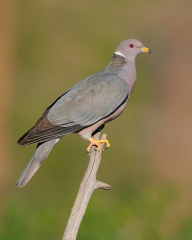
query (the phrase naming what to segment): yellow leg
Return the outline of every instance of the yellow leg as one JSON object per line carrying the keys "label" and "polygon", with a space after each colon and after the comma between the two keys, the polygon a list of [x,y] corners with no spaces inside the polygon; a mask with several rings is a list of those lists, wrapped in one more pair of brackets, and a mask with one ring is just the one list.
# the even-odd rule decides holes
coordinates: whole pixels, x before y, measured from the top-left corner
{"label": "yellow leg", "polygon": [[104,143],[107,145],[107,148],[110,147],[110,144],[108,140],[96,140],[91,137],[91,138],[88,139],[90,142],[89,146],[87,148],[87,152],[90,152],[91,148],[93,145],[97,146],[97,151],[100,151],[101,147],[101,144]]}

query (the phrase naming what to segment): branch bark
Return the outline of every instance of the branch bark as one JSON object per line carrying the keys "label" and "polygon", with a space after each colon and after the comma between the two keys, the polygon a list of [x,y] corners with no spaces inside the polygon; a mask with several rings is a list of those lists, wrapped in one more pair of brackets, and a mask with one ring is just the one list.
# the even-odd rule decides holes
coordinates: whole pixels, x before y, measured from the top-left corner
{"label": "branch bark", "polygon": [[[78,232],[78,230],[84,215],[89,201],[94,190],[99,189],[110,190],[111,186],[103,182],[97,180],[96,177],[97,173],[101,160],[101,156],[103,148],[103,144],[100,151],[96,151],[95,147],[91,147],[90,158],[89,163],[86,171],[82,181],[74,204],[67,224],[62,240],[75,240]],[[99,139],[100,135],[100,133],[96,133],[98,134],[95,134],[94,139]],[[106,135],[104,134],[103,134],[101,139],[106,139]]]}

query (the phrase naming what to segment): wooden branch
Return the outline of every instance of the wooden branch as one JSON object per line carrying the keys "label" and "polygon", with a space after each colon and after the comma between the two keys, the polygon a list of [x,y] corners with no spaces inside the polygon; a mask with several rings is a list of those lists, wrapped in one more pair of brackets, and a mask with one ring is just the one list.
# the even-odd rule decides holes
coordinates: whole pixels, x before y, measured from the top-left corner
{"label": "wooden branch", "polygon": [[[82,181],[73,207],[66,227],[62,240],[75,240],[78,232],[78,230],[84,215],[89,201],[91,196],[94,191],[94,190],[99,189],[110,190],[111,186],[107,184],[97,180],[96,179],[97,172],[101,161],[101,156],[103,148],[103,144],[100,151],[96,151],[95,147],[91,147],[90,158],[89,163],[86,171]],[[94,139],[99,139],[101,133],[97,133],[94,137]],[[106,139],[106,135],[104,134],[101,139]]]}

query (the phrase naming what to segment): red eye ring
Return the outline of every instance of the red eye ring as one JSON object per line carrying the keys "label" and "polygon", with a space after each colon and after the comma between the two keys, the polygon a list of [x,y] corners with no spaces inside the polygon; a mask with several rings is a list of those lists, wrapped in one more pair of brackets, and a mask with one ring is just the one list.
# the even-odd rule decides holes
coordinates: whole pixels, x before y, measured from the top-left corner
{"label": "red eye ring", "polygon": [[129,48],[134,48],[134,45],[133,44],[129,44]]}

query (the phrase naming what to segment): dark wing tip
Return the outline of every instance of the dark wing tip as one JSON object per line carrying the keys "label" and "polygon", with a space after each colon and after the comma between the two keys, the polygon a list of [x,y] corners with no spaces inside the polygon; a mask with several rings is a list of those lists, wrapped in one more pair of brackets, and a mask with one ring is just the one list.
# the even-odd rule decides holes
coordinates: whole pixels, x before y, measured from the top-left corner
{"label": "dark wing tip", "polygon": [[22,145],[22,146],[27,144],[27,141],[26,136],[28,135],[29,131],[27,131],[17,142],[17,144]]}
{"label": "dark wing tip", "polygon": [[19,145],[23,145],[20,139],[17,141],[18,146]]}

